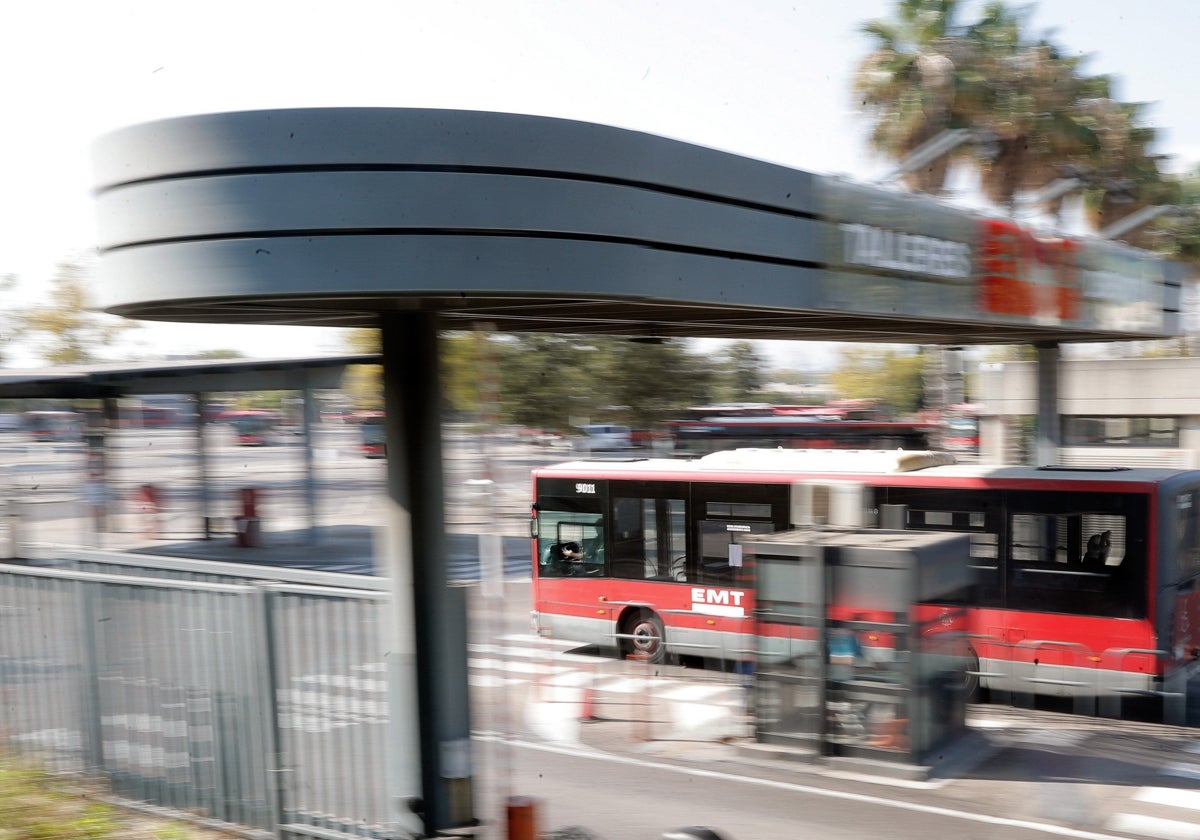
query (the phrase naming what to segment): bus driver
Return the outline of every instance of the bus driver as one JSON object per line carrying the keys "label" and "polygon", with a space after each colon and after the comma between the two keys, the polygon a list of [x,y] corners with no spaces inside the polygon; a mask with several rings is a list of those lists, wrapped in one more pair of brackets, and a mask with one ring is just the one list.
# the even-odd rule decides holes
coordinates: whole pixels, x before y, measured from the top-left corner
{"label": "bus driver", "polygon": [[568,576],[584,574],[583,566],[585,555],[579,543],[573,542],[557,543],[550,546],[542,563],[544,574],[563,576]]}

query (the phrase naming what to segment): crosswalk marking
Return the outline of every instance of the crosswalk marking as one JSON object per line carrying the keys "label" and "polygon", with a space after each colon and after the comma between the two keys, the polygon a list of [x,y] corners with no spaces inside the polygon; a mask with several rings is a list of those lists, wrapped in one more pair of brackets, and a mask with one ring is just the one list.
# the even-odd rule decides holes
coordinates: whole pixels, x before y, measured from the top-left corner
{"label": "crosswalk marking", "polygon": [[[1190,821],[1132,813],[1117,813],[1105,824],[1108,830],[1124,832],[1158,840],[1200,840],[1200,824]],[[1200,792],[1160,787],[1146,787],[1138,790],[1131,799],[1136,802],[1196,812],[1200,812]]]}
{"label": "crosswalk marking", "polygon": [[[534,714],[548,719],[537,725],[555,739],[576,737],[566,730],[578,728],[579,709],[592,692],[600,703],[627,703],[640,697],[686,708],[686,718],[695,721],[712,721],[743,710],[746,690],[740,681],[688,679],[682,683],[678,676],[625,672],[618,660],[570,653],[575,644],[528,634],[501,635],[485,643],[468,645],[468,683],[472,688],[505,690],[528,685],[528,702],[538,708]],[[293,675],[278,691],[281,728],[312,733],[327,733],[349,726],[382,724],[388,717],[386,665],[380,662],[364,662],[348,667],[349,674],[311,673]]]}
{"label": "crosswalk marking", "polygon": [[1163,840],[1200,840],[1200,825],[1181,821],[1155,817],[1122,813],[1114,816],[1105,826],[1108,830],[1128,833]]}
{"label": "crosswalk marking", "polygon": [[1152,787],[1139,789],[1134,798],[1136,801],[1182,808],[1186,808],[1200,811],[1200,792],[1189,790],[1166,788]]}

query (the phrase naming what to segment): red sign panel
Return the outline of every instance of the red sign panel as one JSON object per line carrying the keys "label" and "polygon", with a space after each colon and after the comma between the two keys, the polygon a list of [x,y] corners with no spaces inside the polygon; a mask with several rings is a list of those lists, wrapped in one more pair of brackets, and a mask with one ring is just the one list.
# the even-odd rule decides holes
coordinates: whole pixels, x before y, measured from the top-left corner
{"label": "red sign panel", "polygon": [[1057,322],[1077,319],[1080,315],[1080,291],[1077,264],[1078,242],[1068,239],[1038,236],[1012,222],[988,220],[980,222],[980,306],[983,312],[1027,317]]}

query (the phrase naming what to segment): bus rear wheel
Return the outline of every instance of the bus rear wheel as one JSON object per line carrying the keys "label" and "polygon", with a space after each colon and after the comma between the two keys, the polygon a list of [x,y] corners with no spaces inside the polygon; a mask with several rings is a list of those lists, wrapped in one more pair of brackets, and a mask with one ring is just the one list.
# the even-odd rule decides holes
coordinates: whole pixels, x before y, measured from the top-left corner
{"label": "bus rear wheel", "polygon": [[653,664],[663,664],[666,660],[665,631],[661,619],[651,611],[641,610],[625,623],[621,645],[622,658],[643,661]]}

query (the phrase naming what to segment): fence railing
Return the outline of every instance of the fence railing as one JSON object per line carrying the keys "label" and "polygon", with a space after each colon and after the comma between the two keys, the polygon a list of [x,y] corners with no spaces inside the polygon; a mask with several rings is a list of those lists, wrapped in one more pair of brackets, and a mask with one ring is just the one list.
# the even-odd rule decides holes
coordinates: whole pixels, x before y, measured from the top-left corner
{"label": "fence railing", "polygon": [[[154,577],[114,564],[122,573],[0,564],[0,735],[20,749],[34,752],[55,769],[105,775],[119,795],[226,823],[267,837],[332,836],[332,832],[368,837],[394,837],[386,777],[387,691],[378,621],[388,595],[376,578],[351,587],[347,575],[303,573],[304,581],[254,581],[252,568],[240,582],[227,573],[219,581]],[[141,557],[149,573],[167,575],[176,560]],[[97,568],[103,563],[102,552],[86,552],[75,560]],[[184,576],[205,577],[191,560],[177,571]]]}

